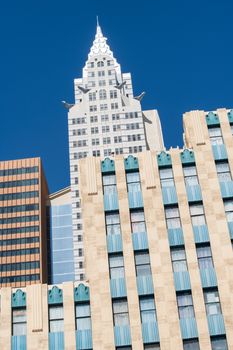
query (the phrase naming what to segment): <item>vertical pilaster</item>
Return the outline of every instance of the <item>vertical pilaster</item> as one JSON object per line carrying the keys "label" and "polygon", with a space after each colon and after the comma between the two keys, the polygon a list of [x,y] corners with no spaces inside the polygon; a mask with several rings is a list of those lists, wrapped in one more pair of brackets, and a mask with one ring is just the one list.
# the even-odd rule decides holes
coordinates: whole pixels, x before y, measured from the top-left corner
{"label": "vertical pilaster", "polygon": [[200,350],[211,350],[211,346],[210,341],[205,307],[201,282],[198,264],[197,260],[196,249],[193,232],[190,216],[189,207],[187,199],[187,195],[183,175],[183,171],[181,162],[180,157],[180,150],[176,149],[172,149],[170,152],[172,161],[172,165],[176,190],[178,199],[179,210],[181,219],[184,236],[185,249],[190,279],[193,302],[195,313],[195,317],[197,324],[199,339]]}
{"label": "vertical pilaster", "polygon": [[74,287],[73,282],[66,282],[64,283],[63,284],[63,297],[64,319],[64,336],[65,350],[75,350],[76,348],[75,326],[75,315],[74,294]]}
{"label": "vertical pilaster", "polygon": [[11,322],[11,314],[12,316],[11,307],[11,288],[2,288],[1,291],[1,302],[0,323],[0,348],[3,350],[11,350]]}
{"label": "vertical pilaster", "polygon": [[130,329],[131,333],[132,345],[133,350],[139,350],[143,349],[143,345],[140,314],[139,307],[139,302],[137,290],[136,276],[134,258],[134,253],[132,241],[132,237],[130,221],[128,198],[125,173],[124,163],[124,159],[121,157],[115,157],[115,164],[117,184],[117,188],[119,204],[119,210],[121,226],[122,237],[123,245],[124,263],[125,269],[125,276],[127,291],[128,306],[130,322]]}
{"label": "vertical pilaster", "polygon": [[85,233],[84,238],[85,261],[86,269],[86,277],[89,282],[91,299],[90,300],[91,309],[93,350],[115,350],[114,334],[113,329],[112,305],[110,288],[108,259],[108,255],[106,241],[106,235],[104,210],[102,184],[100,164],[100,159],[94,159],[94,164],[92,161],[92,166],[95,166],[95,170],[92,168],[92,172],[96,171],[97,186],[97,190],[95,194],[90,194],[89,188],[90,184],[87,178],[86,168],[91,166],[91,164],[86,164],[87,159],[83,159],[79,164],[80,191],[83,211],[83,224]]}
{"label": "vertical pilaster", "polygon": [[[183,349],[177,306],[171,262],[167,230],[165,219],[163,202],[155,151],[152,154],[154,165],[152,168],[147,166],[148,159],[145,153],[139,155],[139,164],[145,215],[150,256],[156,308],[160,340],[160,350],[181,350]],[[147,178],[149,176],[148,171],[154,171],[155,186],[147,186],[148,181]]]}

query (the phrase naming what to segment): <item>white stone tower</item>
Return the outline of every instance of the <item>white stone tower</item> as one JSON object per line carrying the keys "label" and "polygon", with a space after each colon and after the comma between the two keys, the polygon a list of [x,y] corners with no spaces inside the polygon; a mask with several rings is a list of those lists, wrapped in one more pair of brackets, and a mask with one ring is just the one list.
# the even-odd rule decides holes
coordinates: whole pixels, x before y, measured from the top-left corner
{"label": "white stone tower", "polygon": [[74,80],[75,92],[75,105],[66,105],[69,109],[68,117],[69,131],[69,149],[72,204],[73,232],[74,247],[75,279],[79,280],[84,278],[84,261],[82,220],[80,206],[77,161],[81,158],[89,156],[113,156],[119,154],[127,154],[140,152],[147,149],[159,151],[164,149],[163,139],[159,117],[156,110],[142,111],[141,103],[144,93],[134,97],[131,77],[131,73],[122,73],[121,69],[107,43],[107,38],[104,37],[98,22],[95,38],[84,67],[82,77]]}

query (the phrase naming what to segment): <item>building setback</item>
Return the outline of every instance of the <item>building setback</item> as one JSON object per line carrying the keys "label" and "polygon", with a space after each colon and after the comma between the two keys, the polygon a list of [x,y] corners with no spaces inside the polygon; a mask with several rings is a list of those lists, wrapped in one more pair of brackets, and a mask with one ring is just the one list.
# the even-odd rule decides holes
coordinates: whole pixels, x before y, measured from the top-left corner
{"label": "building setback", "polygon": [[[232,296],[233,268],[233,253],[232,249],[233,233],[233,110],[219,109],[215,112],[193,111],[184,114],[184,148],[160,152],[146,151],[133,155],[102,158],[88,157],[79,161],[79,181],[83,224],[85,233],[84,238],[86,273],[87,280],[83,283],[66,282],[61,285],[49,286],[40,284],[19,289],[1,288],[0,331],[0,349],[20,349],[27,349],[144,350],[233,350],[233,300]],[[23,317],[18,327],[18,313]]]}
{"label": "building setback", "polygon": [[0,162],[0,263],[0,270],[1,268],[0,283],[1,287],[8,286],[17,287],[35,283],[47,283],[47,247],[46,224],[46,201],[48,192],[46,180],[44,176],[40,158],[30,158],[17,160]]}
{"label": "building setback", "polygon": [[69,138],[70,175],[71,187],[74,252],[75,280],[82,280],[85,274],[84,263],[83,240],[82,217],[80,205],[78,177],[78,160],[88,156],[99,156],[103,157],[115,154],[126,154],[142,152],[149,149],[159,151],[164,149],[163,139],[160,122],[157,110],[142,111],[141,103],[144,93],[141,93],[137,96],[134,95],[131,77],[131,73],[122,73],[121,68],[110,49],[99,25],[97,25],[95,39],[88,55],[88,58],[83,69],[82,77],[74,80],[75,90],[75,105],[66,105],[69,109],[68,118]]}

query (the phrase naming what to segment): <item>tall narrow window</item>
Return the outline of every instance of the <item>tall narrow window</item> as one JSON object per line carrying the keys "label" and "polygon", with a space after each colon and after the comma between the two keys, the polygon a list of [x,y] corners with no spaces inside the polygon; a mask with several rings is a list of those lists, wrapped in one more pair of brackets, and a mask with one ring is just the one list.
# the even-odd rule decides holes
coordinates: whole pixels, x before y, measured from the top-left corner
{"label": "tall narrow window", "polygon": [[125,277],[124,270],[124,264],[123,255],[121,254],[111,254],[110,253],[109,258],[110,277],[112,279],[124,278]]}
{"label": "tall narrow window", "polygon": [[79,303],[75,305],[75,310],[76,326],[76,330],[86,330],[91,329],[91,320],[90,307],[90,303],[80,304]]}
{"label": "tall narrow window", "polygon": [[199,343],[198,339],[193,339],[189,340],[184,340],[183,343],[183,349],[186,350],[200,350]]}
{"label": "tall narrow window", "polygon": [[213,262],[211,250],[210,245],[204,245],[206,246],[201,246],[197,247],[197,255],[199,267],[200,269],[204,269],[213,268]]}
{"label": "tall narrow window", "polygon": [[172,168],[164,168],[159,170],[160,175],[161,187],[173,187],[174,185],[174,181]]}
{"label": "tall narrow window", "polygon": [[140,179],[139,172],[131,172],[133,173],[128,173],[126,174],[127,184],[128,192],[136,192],[141,191]]}
{"label": "tall narrow window", "polygon": [[187,265],[185,250],[184,248],[175,248],[171,250],[171,255],[173,270],[175,272],[186,271],[188,270]]}
{"label": "tall narrow window", "polygon": [[229,222],[233,222],[233,200],[231,199],[227,200],[225,200],[224,203],[225,211],[228,223]]}
{"label": "tall narrow window", "polygon": [[144,251],[140,252],[135,252],[135,256],[136,274],[137,276],[141,276],[150,275],[151,273],[150,260],[148,251]]}
{"label": "tall narrow window", "polygon": [[185,184],[188,186],[193,186],[198,184],[198,178],[197,173],[196,166],[192,165],[194,166],[184,166],[183,169]]}
{"label": "tall narrow window", "polygon": [[112,235],[121,234],[120,222],[120,218],[118,213],[106,213],[106,227],[107,235]]}
{"label": "tall narrow window", "polygon": [[185,318],[190,318],[194,317],[194,312],[192,296],[190,292],[186,293],[178,294],[177,297],[178,310],[180,319]]}
{"label": "tall narrow window", "polygon": [[139,302],[140,306],[141,322],[144,323],[156,322],[156,314],[154,298],[153,296],[150,296],[146,297],[140,297]]}
{"label": "tall narrow window", "polygon": [[100,100],[106,99],[107,97],[106,90],[104,89],[100,89],[99,94],[99,95]]}
{"label": "tall narrow window", "polygon": [[26,335],[27,322],[26,319],[26,308],[17,308],[12,310],[12,334],[13,336]]}
{"label": "tall narrow window", "polygon": [[63,332],[64,330],[64,321],[63,310],[63,306],[59,306],[55,305],[57,306],[49,306],[49,331],[52,332]]}
{"label": "tall narrow window", "polygon": [[228,350],[228,346],[227,344],[226,337],[224,336],[215,336],[217,337],[212,337],[211,340],[211,344],[212,350]]}
{"label": "tall narrow window", "polygon": [[116,186],[116,176],[114,175],[104,175],[103,178],[103,190],[105,194],[115,193],[117,191]]}
{"label": "tall narrow window", "polygon": [[225,162],[220,162],[216,163],[216,166],[218,178],[220,182],[227,182],[232,180],[232,178],[229,166],[228,161],[223,161]]}
{"label": "tall narrow window", "polygon": [[130,215],[131,221],[131,225],[132,233],[139,233],[146,232],[146,227],[145,222],[144,211],[142,210],[139,210],[135,211],[131,211]]}
{"label": "tall narrow window", "polygon": [[220,314],[222,313],[220,303],[218,290],[216,289],[212,289],[210,290],[205,290],[204,293],[204,298],[205,302],[206,310],[207,315],[213,315]]}
{"label": "tall narrow window", "polygon": [[201,226],[206,224],[205,216],[204,211],[203,205],[201,203],[199,204],[194,204],[190,205],[190,212],[192,224],[194,226]]}
{"label": "tall narrow window", "polygon": [[181,227],[181,224],[179,210],[177,206],[173,207],[165,208],[165,216],[168,230],[169,229],[176,229]]}
{"label": "tall narrow window", "polygon": [[127,299],[123,298],[124,299],[113,300],[113,312],[114,326],[122,326],[129,325],[129,319],[128,310]]}
{"label": "tall narrow window", "polygon": [[216,145],[223,144],[223,140],[222,136],[221,129],[220,127],[211,127],[213,128],[208,128],[209,135],[211,144],[214,145]]}

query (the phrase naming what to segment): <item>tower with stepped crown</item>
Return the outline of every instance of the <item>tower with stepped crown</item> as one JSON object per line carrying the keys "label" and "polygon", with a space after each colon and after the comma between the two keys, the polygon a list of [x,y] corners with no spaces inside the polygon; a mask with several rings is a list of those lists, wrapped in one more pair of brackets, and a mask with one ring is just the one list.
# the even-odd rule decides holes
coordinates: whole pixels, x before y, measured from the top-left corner
{"label": "tower with stepped crown", "polygon": [[83,234],[83,230],[80,204],[78,170],[78,159],[90,156],[99,156],[103,157],[112,156],[120,154],[129,154],[141,152],[145,150],[153,150],[160,151],[164,149],[163,139],[159,117],[156,110],[142,111],[141,103],[144,93],[140,91],[138,96],[134,95],[131,76],[131,73],[122,73],[120,64],[117,61],[107,43],[107,39],[103,34],[100,26],[97,20],[97,25],[95,37],[82,72],[82,77],[78,78],[74,80],[75,99],[75,104],[70,106],[68,114],[69,134],[69,148],[72,206],[73,238],[75,270],[75,280],[82,280],[85,274],[84,267]]}

